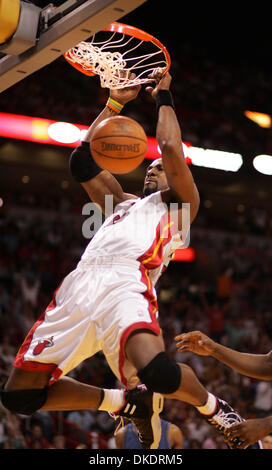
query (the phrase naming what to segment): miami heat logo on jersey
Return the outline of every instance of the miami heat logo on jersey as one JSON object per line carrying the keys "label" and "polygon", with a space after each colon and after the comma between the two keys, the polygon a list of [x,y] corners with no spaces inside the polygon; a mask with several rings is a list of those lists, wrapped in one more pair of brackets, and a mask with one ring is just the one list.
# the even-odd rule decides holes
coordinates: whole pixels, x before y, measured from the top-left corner
{"label": "miami heat logo on jersey", "polygon": [[119,214],[115,216],[114,217],[106,226],[114,225],[115,224],[121,221],[128,215],[129,215],[129,211],[130,207],[132,207],[135,203],[136,202],[132,202],[131,204],[130,202],[129,209],[125,211],[122,215],[119,215]]}
{"label": "miami heat logo on jersey", "polygon": [[122,216],[118,215],[115,216],[112,220],[107,226],[116,224],[116,223],[121,221],[122,219],[128,215],[128,212],[125,212]]}
{"label": "miami heat logo on jersey", "polygon": [[40,340],[33,350],[33,355],[38,355],[42,353],[45,348],[52,347],[54,344],[53,339],[53,335],[52,337],[48,339]]}

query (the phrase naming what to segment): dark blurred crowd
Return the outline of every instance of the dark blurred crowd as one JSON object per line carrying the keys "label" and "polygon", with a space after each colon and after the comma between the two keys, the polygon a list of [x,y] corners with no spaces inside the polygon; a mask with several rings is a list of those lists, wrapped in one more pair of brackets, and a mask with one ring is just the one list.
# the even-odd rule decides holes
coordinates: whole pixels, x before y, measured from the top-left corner
{"label": "dark blurred crowd", "polygon": [[[157,287],[160,311],[160,320],[168,353],[172,356],[189,364],[209,390],[230,402],[244,417],[265,416],[272,409],[272,391],[270,383],[252,380],[238,374],[211,358],[200,357],[189,353],[177,353],[173,339],[177,333],[198,329],[225,345],[244,351],[263,354],[272,349],[272,313],[271,306],[272,286],[270,280],[272,276],[272,243],[265,233],[217,231],[195,225],[191,230],[191,246],[196,250],[196,260],[192,263],[173,262],[160,279]],[[62,211],[44,207],[38,203],[27,204],[31,195],[24,199],[18,198],[17,207],[11,204],[0,212],[0,375],[2,383],[8,374],[18,347],[35,320],[40,316],[50,301],[54,290],[63,277],[75,267],[88,240],[84,239],[81,232],[83,217],[66,209],[65,200],[59,202]],[[108,414],[94,411],[81,411],[57,413],[39,411],[32,417],[13,416],[5,409],[0,410],[0,441],[2,448],[101,448],[114,447],[113,433],[116,424]],[[180,402],[166,400],[164,417],[181,427],[184,437],[184,448],[225,448],[224,441],[202,420],[194,409]],[[90,384],[109,388],[120,386],[109,369],[101,352],[93,358],[85,361],[71,372],[71,376]]]}

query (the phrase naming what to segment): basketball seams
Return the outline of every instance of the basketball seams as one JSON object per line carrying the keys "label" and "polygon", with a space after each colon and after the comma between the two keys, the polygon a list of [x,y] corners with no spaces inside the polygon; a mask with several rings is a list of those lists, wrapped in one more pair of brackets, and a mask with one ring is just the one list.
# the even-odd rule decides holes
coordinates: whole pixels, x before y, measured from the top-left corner
{"label": "basketball seams", "polygon": [[104,154],[95,149],[90,149],[93,151],[91,152],[96,152],[98,155],[102,157],[111,159],[116,160],[128,160],[132,159],[139,158],[147,153],[146,152],[146,151],[143,152],[134,156],[122,156],[124,157],[111,156]]}
{"label": "basketball seams", "polygon": [[96,137],[91,140],[91,142],[95,142],[93,141],[109,138],[124,138],[129,139],[129,138],[141,141],[145,143],[146,143],[146,140],[142,138],[132,135],[130,136],[126,134],[123,135],[119,134],[117,135],[105,135]]}

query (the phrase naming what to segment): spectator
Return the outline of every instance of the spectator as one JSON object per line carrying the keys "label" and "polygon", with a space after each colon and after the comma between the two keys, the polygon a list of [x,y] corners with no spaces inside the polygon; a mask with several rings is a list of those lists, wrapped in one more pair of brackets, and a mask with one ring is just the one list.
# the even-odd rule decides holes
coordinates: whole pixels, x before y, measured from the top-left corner
{"label": "spectator", "polygon": [[243,340],[245,340],[249,337],[249,333],[247,329],[245,328],[244,327],[243,318],[239,317],[238,318],[234,318],[231,322],[229,321],[225,328],[227,336],[227,346],[233,349],[239,349],[239,346]]}
{"label": "spectator", "polygon": [[195,439],[202,444],[209,434],[210,430],[206,423],[203,422],[200,417],[196,415],[197,416],[193,416],[193,419],[189,422],[187,424],[187,429],[189,430],[189,434],[191,439]]}
{"label": "spectator", "polygon": [[261,412],[269,412],[272,408],[272,390],[271,383],[269,382],[261,381],[257,383],[256,388],[256,393],[255,397],[254,404],[255,409]]}
{"label": "spectator", "polygon": [[4,420],[5,416],[4,410],[0,408],[0,446],[6,440],[5,429],[5,423],[4,425],[5,418]]}
{"label": "spectator", "polygon": [[20,284],[21,289],[23,297],[25,303],[29,303],[32,307],[36,307],[40,286],[40,280],[36,278],[34,273],[32,272],[27,272],[21,275]]}
{"label": "spectator", "polygon": [[75,424],[86,431],[89,431],[96,421],[91,411],[87,410],[80,410],[76,411],[71,411],[67,416],[67,420]]}
{"label": "spectator", "polygon": [[43,449],[47,449],[52,447],[52,446],[43,435],[42,428],[39,424],[33,424],[31,428],[30,434],[26,439],[27,448],[32,449],[34,445],[35,447],[40,444],[39,448]]}
{"label": "spectator", "polygon": [[48,411],[42,409],[37,411],[31,420],[31,424],[38,424],[41,426],[42,430],[43,437],[49,442],[52,442],[52,440],[54,432],[54,426],[55,424],[54,419],[54,415]]}
{"label": "spectator", "polygon": [[52,447],[50,448],[57,449],[65,449],[67,448],[66,443],[66,439],[64,435],[57,434],[59,435],[54,435],[53,438],[52,443]]}
{"label": "spectator", "polygon": [[272,436],[271,434],[267,436],[263,439],[262,444],[263,442],[263,448],[266,449],[272,449]]}
{"label": "spectator", "polygon": [[5,448],[16,449],[23,449],[27,448],[26,440],[21,430],[21,423],[20,418],[14,415],[7,410],[5,410],[4,424],[7,438],[4,442]]}
{"label": "spectator", "polygon": [[220,302],[215,298],[211,304],[207,302],[205,294],[201,292],[200,297],[204,311],[209,319],[209,333],[212,338],[216,341],[220,341],[222,336],[224,332],[224,319],[226,312],[226,306],[220,305]]}

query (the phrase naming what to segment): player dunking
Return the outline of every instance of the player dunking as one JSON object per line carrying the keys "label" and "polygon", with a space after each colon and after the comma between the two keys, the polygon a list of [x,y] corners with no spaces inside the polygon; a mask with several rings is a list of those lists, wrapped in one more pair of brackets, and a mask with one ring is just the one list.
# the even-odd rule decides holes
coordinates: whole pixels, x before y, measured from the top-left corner
{"label": "player dunking", "polygon": [[[176,116],[170,91],[171,77],[169,73],[163,76],[158,72],[152,77],[156,86],[146,88],[156,102],[158,118],[157,123],[157,138],[162,154],[162,159],[155,160],[148,168],[144,184],[144,197],[140,198],[124,192],[114,176],[98,167],[90,157],[89,140],[96,125],[106,118],[117,114],[124,104],[137,97],[140,86],[111,91],[107,105],[90,128],[85,140],[72,154],[69,167],[75,180],[80,182],[92,200],[105,210],[105,195],[113,195],[114,213],[106,219],[87,247],[76,269],[66,276],[56,292],[52,301],[42,316],[29,332],[14,361],[14,367],[1,393],[2,404],[13,412],[24,414],[32,414],[39,409],[54,410],[92,409],[105,410],[130,419],[135,423],[143,448],[157,448],[160,440],[160,423],[159,414],[162,410],[163,396],[184,401],[196,407],[209,422],[224,432],[230,424],[242,420],[230,406],[207,391],[198,380],[191,368],[184,364],[178,364],[167,356],[158,321],[158,308],[156,298],[155,283],[179,243],[175,234],[169,211],[170,202],[178,203],[178,229],[181,225],[181,203],[190,203],[191,222],[195,218],[199,205],[199,195],[191,173],[184,159],[180,129]],[[107,362],[116,376],[127,387],[126,391],[102,389],[78,382],[66,375],[82,361],[100,351],[104,352]],[[141,228],[134,237],[131,229],[136,219]],[[148,388],[134,388],[140,382]]]}

